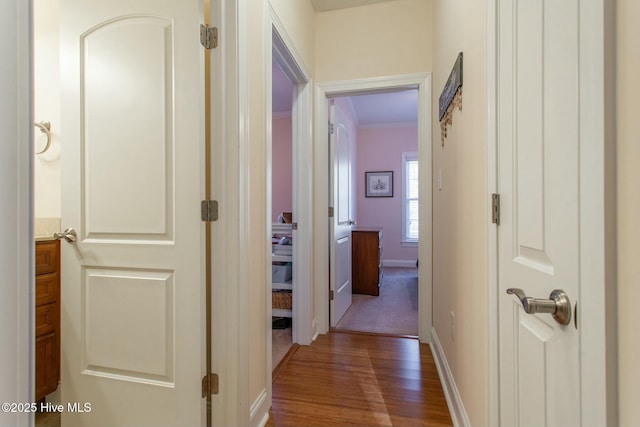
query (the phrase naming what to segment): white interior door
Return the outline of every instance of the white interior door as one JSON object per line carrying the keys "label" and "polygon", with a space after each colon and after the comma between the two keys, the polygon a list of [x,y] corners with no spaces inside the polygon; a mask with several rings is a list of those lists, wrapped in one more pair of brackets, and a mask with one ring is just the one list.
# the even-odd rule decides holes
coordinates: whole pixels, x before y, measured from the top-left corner
{"label": "white interior door", "polygon": [[204,173],[203,51],[199,43],[199,26],[203,11],[200,0],[163,1],[149,0],[113,0],[107,1],[61,0],[62,136],[64,140],[62,158],[62,225],[77,230],[76,243],[62,242],[62,401],[79,404],[83,412],[64,411],[62,421],[63,426],[150,426],[203,425],[205,418],[205,401],[201,397],[201,380],[205,373],[203,226],[198,214]]}
{"label": "white interior door", "polygon": [[[581,426],[580,413],[580,332],[574,322],[574,304],[580,296],[580,231],[581,218],[580,201],[580,125],[579,0],[500,0],[498,12],[498,186],[501,197],[501,217],[498,229],[499,263],[500,420],[502,426]],[[561,325],[549,314],[527,314],[520,299],[507,293],[507,288],[520,288],[528,297],[548,299],[554,289],[564,289],[571,301],[569,325]]]}
{"label": "white interior door", "polygon": [[336,108],[335,103],[331,99],[330,104],[330,121],[333,125],[330,134],[331,171],[330,176],[330,198],[334,211],[331,229],[330,273],[331,277],[330,286],[333,297],[330,302],[330,324],[334,328],[352,303],[351,260],[352,245],[351,240],[351,227],[353,223],[351,216],[351,199],[352,195],[351,182],[351,141],[345,119],[339,108]]}

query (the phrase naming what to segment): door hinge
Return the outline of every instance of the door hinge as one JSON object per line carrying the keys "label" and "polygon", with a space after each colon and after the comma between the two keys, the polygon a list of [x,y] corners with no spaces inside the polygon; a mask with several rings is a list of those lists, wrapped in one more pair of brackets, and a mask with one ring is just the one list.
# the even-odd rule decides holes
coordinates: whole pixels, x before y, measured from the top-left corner
{"label": "door hinge", "polygon": [[214,200],[203,200],[201,203],[201,217],[202,221],[207,222],[213,222],[218,220],[218,201]]}
{"label": "door hinge", "polygon": [[334,292],[335,291],[331,290],[329,292],[330,301],[333,301],[334,299]]}
{"label": "door hinge", "polygon": [[213,49],[217,47],[218,43],[218,31],[217,27],[211,27],[205,24],[200,24],[200,40],[202,45],[207,49]]}
{"label": "door hinge", "polygon": [[329,132],[330,134],[334,134],[335,128],[334,124],[333,123],[329,123]]}
{"label": "door hinge", "polygon": [[328,216],[329,218],[333,218],[334,216],[334,209],[333,207],[329,207],[328,210]]}
{"label": "door hinge", "polygon": [[292,225],[292,230],[297,230],[298,228],[298,224],[297,222],[293,222]]}
{"label": "door hinge", "polygon": [[492,223],[495,223],[496,225],[500,225],[500,196],[501,195],[493,193],[491,198],[492,202]]}
{"label": "door hinge", "polygon": [[206,398],[208,396],[213,395],[217,395],[219,392],[219,378],[217,374],[213,373],[209,373],[203,377],[202,382],[202,398]]}

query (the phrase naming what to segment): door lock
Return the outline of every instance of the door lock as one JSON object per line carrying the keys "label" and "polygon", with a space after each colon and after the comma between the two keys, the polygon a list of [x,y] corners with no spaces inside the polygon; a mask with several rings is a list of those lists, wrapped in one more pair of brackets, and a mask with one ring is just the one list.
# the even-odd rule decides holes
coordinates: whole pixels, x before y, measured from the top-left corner
{"label": "door lock", "polygon": [[571,318],[571,302],[565,291],[556,289],[551,292],[549,299],[540,299],[527,297],[523,290],[518,288],[509,288],[506,292],[517,296],[520,300],[523,306],[525,312],[529,314],[542,313],[552,314],[553,318],[560,324],[565,325],[569,325]]}
{"label": "door lock", "polygon": [[70,243],[76,242],[77,238],[77,236],[76,231],[72,228],[68,228],[63,232],[59,233],[55,232],[53,238],[57,240],[61,240],[63,239]]}

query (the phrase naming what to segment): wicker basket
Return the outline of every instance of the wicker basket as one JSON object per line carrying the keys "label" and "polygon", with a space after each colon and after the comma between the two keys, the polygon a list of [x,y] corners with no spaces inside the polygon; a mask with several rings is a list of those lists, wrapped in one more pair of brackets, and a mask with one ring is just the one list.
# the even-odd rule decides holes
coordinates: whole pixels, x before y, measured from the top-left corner
{"label": "wicker basket", "polygon": [[292,293],[288,291],[272,291],[272,308],[277,309],[292,310]]}

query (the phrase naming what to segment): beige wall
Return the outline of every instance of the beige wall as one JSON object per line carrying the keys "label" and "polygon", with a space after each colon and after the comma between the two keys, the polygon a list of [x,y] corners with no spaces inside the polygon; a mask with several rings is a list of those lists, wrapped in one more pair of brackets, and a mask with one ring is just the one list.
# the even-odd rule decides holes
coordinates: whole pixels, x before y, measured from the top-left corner
{"label": "beige wall", "polygon": [[[60,96],[58,6],[58,0],[34,0],[33,5],[34,33],[34,118],[35,122],[46,121],[51,122],[52,146],[47,152],[34,156],[34,218],[60,218],[61,206],[60,157]],[[46,137],[38,129],[34,127],[35,145],[35,150],[38,151],[45,147]]]}
{"label": "beige wall", "polygon": [[398,0],[363,7],[359,7],[316,13],[316,40],[315,82],[324,82],[406,74],[432,71],[432,0]]}
{"label": "beige wall", "polygon": [[640,94],[640,83],[637,78],[640,67],[640,52],[637,41],[640,40],[640,28],[637,24],[637,18],[640,14],[640,3],[636,0],[617,0],[617,7],[617,154],[617,180],[618,192],[617,196],[618,250],[618,303],[619,315],[618,319],[619,355],[619,397],[620,425],[625,427],[640,426],[640,407],[638,403],[640,392],[640,367],[638,363],[640,352],[640,335],[637,331],[640,320],[640,312],[637,307],[637,303],[640,299],[640,263],[638,259],[640,252],[640,193],[637,188],[640,181],[640,169],[637,164],[640,159],[640,123],[637,117],[639,111],[637,101]]}
{"label": "beige wall", "polygon": [[[486,161],[486,2],[476,0],[436,0],[434,4],[434,58],[433,91],[434,129],[433,164],[434,182],[442,169],[443,188],[440,192],[435,184],[433,188],[434,259],[433,268],[434,328],[443,348],[472,425],[488,425],[487,374],[488,350],[487,315],[487,238]],[[463,111],[454,110],[453,123],[442,147],[438,117],[438,99],[459,52],[463,52],[464,83],[462,97]],[[455,313],[455,331],[452,338],[450,330],[450,312]]]}

